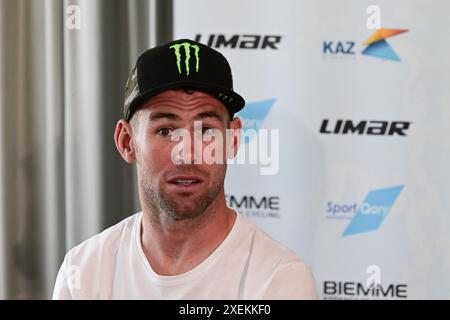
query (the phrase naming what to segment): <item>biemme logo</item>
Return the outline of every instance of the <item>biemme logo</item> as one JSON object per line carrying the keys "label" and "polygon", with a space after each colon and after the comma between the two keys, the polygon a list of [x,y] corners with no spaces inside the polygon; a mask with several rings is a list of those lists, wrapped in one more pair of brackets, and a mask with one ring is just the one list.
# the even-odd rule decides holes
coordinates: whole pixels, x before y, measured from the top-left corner
{"label": "biemme logo", "polygon": [[356,213],[344,232],[342,236],[346,236],[366,232],[377,230],[383,221],[402,190],[404,186],[402,185],[381,189],[373,190],[368,193],[362,204],[358,208]]}
{"label": "biemme logo", "polygon": [[257,132],[263,123],[269,112],[273,106],[276,99],[272,98],[270,99],[264,100],[247,104],[245,108],[241,111],[236,114],[241,120],[243,124],[244,134],[244,143],[249,143],[252,138]]}
{"label": "biemme logo", "polygon": [[191,54],[191,48],[194,49],[194,55],[196,60],[195,69],[197,73],[199,70],[199,61],[200,63],[199,54],[200,49],[198,45],[189,43],[190,42],[185,42],[181,43],[175,44],[169,47],[173,49],[176,57],[176,62],[179,73],[182,74],[181,63],[181,57],[180,48],[182,47],[184,48],[185,56],[185,63],[186,75],[189,75],[190,71],[189,62],[190,62]]}
{"label": "biemme logo", "polygon": [[266,195],[259,196],[255,195],[245,195],[227,194],[226,199],[228,206],[237,210],[241,214],[247,217],[258,218],[280,218],[280,196]]}
{"label": "biemme logo", "polygon": [[407,29],[379,29],[362,44],[367,45],[367,47],[363,50],[362,54],[366,55],[394,61],[399,61],[401,60],[385,39],[389,38],[408,31]]}

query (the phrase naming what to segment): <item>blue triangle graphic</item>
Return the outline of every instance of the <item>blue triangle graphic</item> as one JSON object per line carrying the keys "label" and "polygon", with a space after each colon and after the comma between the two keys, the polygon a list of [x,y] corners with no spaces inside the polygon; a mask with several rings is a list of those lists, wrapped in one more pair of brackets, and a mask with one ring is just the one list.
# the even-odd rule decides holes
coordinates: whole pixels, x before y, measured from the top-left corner
{"label": "blue triangle graphic", "polygon": [[[256,131],[260,128],[263,123],[269,112],[273,106],[276,99],[275,98],[259,101],[246,104],[245,108],[241,111],[235,114],[242,119],[244,132],[251,129]],[[244,143],[248,143],[252,140],[253,136],[250,135],[244,138],[243,141]]]}
{"label": "blue triangle graphic", "polygon": [[394,51],[384,39],[379,41],[372,44],[365,48],[362,54],[376,57],[384,59],[396,61],[400,61],[400,59]]}

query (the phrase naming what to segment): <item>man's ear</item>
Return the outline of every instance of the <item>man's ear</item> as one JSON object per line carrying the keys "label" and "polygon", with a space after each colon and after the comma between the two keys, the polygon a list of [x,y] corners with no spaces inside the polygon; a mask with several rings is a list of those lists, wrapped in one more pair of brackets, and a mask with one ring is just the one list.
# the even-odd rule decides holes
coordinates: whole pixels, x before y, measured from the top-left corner
{"label": "man's ear", "polygon": [[240,118],[236,117],[230,121],[230,126],[231,134],[227,152],[227,157],[230,159],[235,157],[238,151],[240,143],[240,139],[242,130],[242,124]]}
{"label": "man's ear", "polygon": [[124,160],[128,163],[134,163],[136,160],[135,148],[133,140],[133,129],[131,124],[122,119],[117,122],[114,137],[116,147],[119,152]]}

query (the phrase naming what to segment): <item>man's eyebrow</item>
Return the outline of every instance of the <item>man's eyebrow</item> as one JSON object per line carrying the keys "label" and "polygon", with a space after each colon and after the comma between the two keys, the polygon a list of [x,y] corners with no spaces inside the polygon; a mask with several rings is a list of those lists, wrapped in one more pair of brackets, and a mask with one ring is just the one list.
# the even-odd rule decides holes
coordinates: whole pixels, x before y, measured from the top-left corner
{"label": "man's eyebrow", "polygon": [[176,120],[180,120],[181,118],[177,115],[173,113],[167,112],[154,112],[150,114],[149,119],[149,120],[154,121],[161,119]]}
{"label": "man's eyebrow", "polygon": [[198,114],[193,118],[196,119],[213,118],[215,118],[220,121],[222,121],[224,120],[222,115],[219,113],[215,111],[211,110],[212,111],[208,111],[202,112]]}

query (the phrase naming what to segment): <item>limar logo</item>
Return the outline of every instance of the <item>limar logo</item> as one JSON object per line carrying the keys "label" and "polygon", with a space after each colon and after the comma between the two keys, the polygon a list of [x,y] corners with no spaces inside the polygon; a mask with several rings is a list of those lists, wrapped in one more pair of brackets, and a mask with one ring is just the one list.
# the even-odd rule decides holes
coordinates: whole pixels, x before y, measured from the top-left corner
{"label": "limar logo", "polygon": [[362,54],[379,58],[389,60],[396,61],[400,61],[399,57],[388,43],[386,39],[408,31],[407,29],[385,29],[381,28],[383,29],[379,29],[366,40],[363,44],[368,46],[363,50]]}
{"label": "limar logo", "polygon": [[198,45],[189,43],[190,42],[185,42],[181,43],[175,44],[169,47],[173,49],[176,57],[176,62],[179,73],[182,74],[181,60],[181,56],[180,49],[184,47],[185,57],[185,63],[186,75],[189,75],[190,71],[189,62],[190,64],[191,52],[191,48],[194,49],[194,54],[196,61],[195,67],[195,71],[198,72],[199,70],[199,64],[200,60],[199,57],[199,53],[200,49]]}
{"label": "limar logo", "polygon": [[377,230],[387,215],[390,209],[403,189],[404,185],[402,185],[392,187],[374,190],[370,191],[362,203],[357,210],[356,213],[350,222],[343,234],[345,236],[366,232]]}

